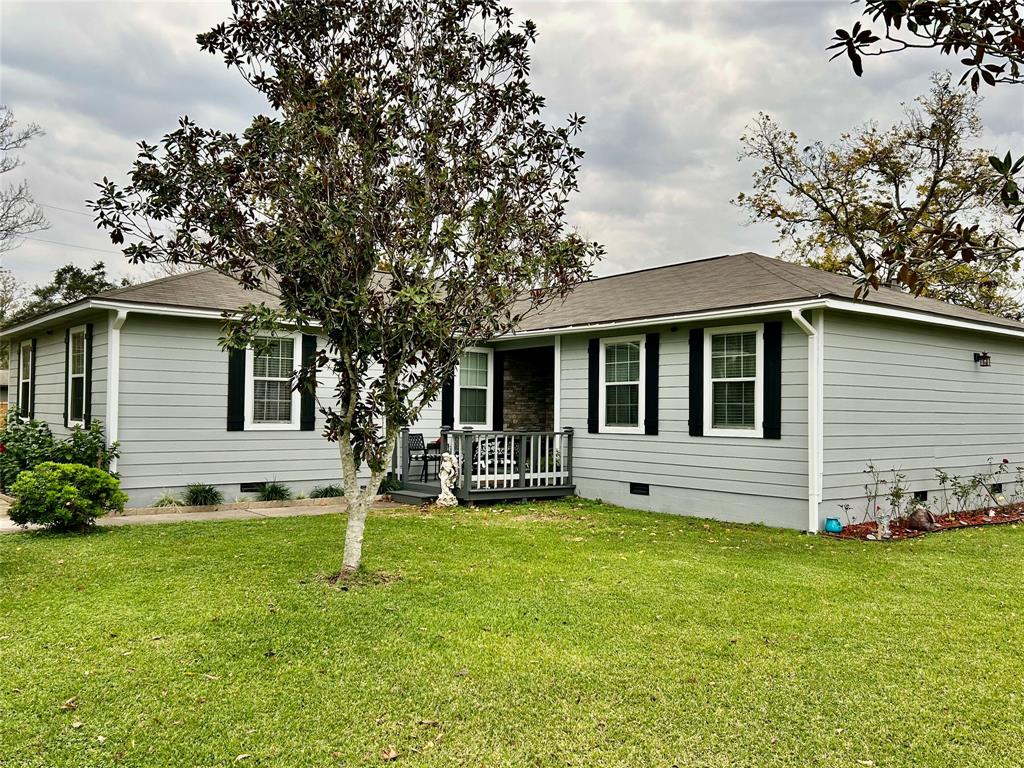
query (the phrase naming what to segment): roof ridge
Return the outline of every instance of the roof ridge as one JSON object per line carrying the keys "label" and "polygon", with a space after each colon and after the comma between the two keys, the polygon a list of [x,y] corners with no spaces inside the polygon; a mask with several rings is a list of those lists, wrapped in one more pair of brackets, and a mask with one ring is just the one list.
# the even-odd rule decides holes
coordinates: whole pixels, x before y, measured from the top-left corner
{"label": "roof ridge", "polygon": [[700,264],[728,258],[747,256],[759,256],[762,258],[770,258],[754,252],[747,252],[721,254],[717,256],[681,261],[612,274],[590,278],[580,283],[582,285],[603,280],[623,277],[676,267],[682,267],[695,264]]}
{"label": "roof ridge", "polygon": [[[763,270],[803,291],[809,291],[820,296],[822,292],[819,286],[810,285],[799,282],[778,270],[771,268],[778,264],[788,264],[790,263],[779,259],[767,257],[755,253],[749,252],[744,254],[751,263],[755,264]],[[799,268],[810,268],[805,265],[801,265],[793,264]]]}

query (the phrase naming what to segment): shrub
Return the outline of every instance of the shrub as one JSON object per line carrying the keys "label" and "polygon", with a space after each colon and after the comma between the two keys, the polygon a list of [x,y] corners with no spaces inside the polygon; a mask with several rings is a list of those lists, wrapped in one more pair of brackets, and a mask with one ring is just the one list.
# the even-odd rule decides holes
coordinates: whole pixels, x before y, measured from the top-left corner
{"label": "shrub", "polygon": [[103,426],[99,421],[93,421],[88,428],[74,427],[69,437],[56,445],[56,460],[67,463],[76,463],[109,471],[112,459],[119,457],[119,443],[114,443],[108,447]]}
{"label": "shrub", "polygon": [[17,500],[10,510],[10,518],[19,525],[36,524],[56,530],[83,530],[93,525],[96,519],[110,512],[122,512],[128,497],[120,490],[118,480],[103,470],[78,464],[61,464],[53,462],[45,462],[20,473],[12,488]]}
{"label": "shrub", "polygon": [[187,486],[184,495],[184,503],[188,506],[205,506],[218,505],[223,503],[223,495],[220,490],[209,484],[195,483]]}
{"label": "shrub", "polygon": [[329,498],[344,496],[344,491],[339,485],[333,484],[322,486],[318,486],[313,488],[309,495],[310,499]]}
{"label": "shrub", "polygon": [[0,474],[5,488],[10,488],[21,471],[33,468],[39,464],[53,460],[57,442],[47,424],[35,421],[22,421],[15,415],[11,415],[0,438],[4,447],[0,459]]}
{"label": "shrub", "polygon": [[23,421],[12,413],[0,437],[4,449],[0,453],[0,481],[5,488],[11,487],[20,472],[31,469],[45,462],[79,464],[108,471],[112,460],[119,455],[118,444],[107,446],[103,425],[96,420],[86,429],[75,427],[67,439],[57,440],[46,423],[37,421]]}
{"label": "shrub", "polygon": [[389,473],[383,479],[378,490],[378,494],[389,494],[401,489],[401,482],[398,477],[393,474]]}
{"label": "shrub", "polygon": [[274,481],[270,481],[265,483],[257,495],[260,501],[283,501],[291,499],[293,496],[292,492],[285,484]]}

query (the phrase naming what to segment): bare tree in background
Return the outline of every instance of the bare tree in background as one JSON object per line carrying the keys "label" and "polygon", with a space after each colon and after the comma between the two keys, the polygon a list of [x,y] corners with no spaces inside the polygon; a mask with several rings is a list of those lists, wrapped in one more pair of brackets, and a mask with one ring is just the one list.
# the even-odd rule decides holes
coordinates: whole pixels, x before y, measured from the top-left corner
{"label": "bare tree in background", "polygon": [[[0,185],[0,255],[14,248],[24,235],[46,229],[49,225],[39,206],[35,203],[24,180],[19,183]],[[24,147],[33,138],[43,134],[41,127],[32,123],[18,128],[13,112],[7,107],[0,104],[0,175],[6,174],[21,166],[21,161],[15,153]]]}

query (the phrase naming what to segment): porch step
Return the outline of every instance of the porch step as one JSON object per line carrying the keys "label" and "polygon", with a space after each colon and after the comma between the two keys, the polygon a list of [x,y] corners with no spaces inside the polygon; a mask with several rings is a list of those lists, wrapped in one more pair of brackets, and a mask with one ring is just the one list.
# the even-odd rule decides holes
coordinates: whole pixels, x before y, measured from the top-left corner
{"label": "porch step", "polygon": [[391,493],[392,500],[398,503],[414,505],[421,505],[431,503],[437,499],[438,495],[436,492],[429,492],[403,488]]}

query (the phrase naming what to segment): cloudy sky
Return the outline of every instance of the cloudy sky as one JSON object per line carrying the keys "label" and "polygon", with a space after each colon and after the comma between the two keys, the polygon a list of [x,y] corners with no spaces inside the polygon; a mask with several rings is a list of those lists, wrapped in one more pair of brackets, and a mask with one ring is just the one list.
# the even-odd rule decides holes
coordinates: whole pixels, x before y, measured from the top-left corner
{"label": "cloudy sky", "polygon": [[[736,160],[741,129],[762,109],[806,139],[831,139],[846,128],[873,118],[885,123],[899,116],[900,104],[928,89],[928,73],[951,63],[927,51],[869,61],[864,79],[855,78],[844,61],[829,63],[824,49],[835,26],[849,26],[856,14],[846,1],[712,0],[708,2],[511,2],[518,12],[537,21],[541,35],[534,52],[536,89],[548,97],[552,118],[577,110],[589,119],[582,143],[588,155],[571,218],[588,236],[605,243],[609,255],[597,271],[603,274],[751,249],[775,254],[770,228],[745,226],[743,214],[728,201],[747,186],[753,167]],[[5,256],[5,264],[30,283],[44,282],[58,265],[106,260],[114,274],[135,274],[85,212],[84,203],[101,177],[124,178],[140,138],[155,142],[184,113],[204,125],[239,131],[264,104],[215,58],[198,50],[193,37],[227,16],[229,2],[65,2],[0,0],[0,101],[14,109],[19,120],[39,123],[47,132],[23,153],[23,173],[53,226]],[[1024,88],[1002,87],[989,92],[981,112],[986,126],[985,145],[1000,151],[1024,149]]]}

